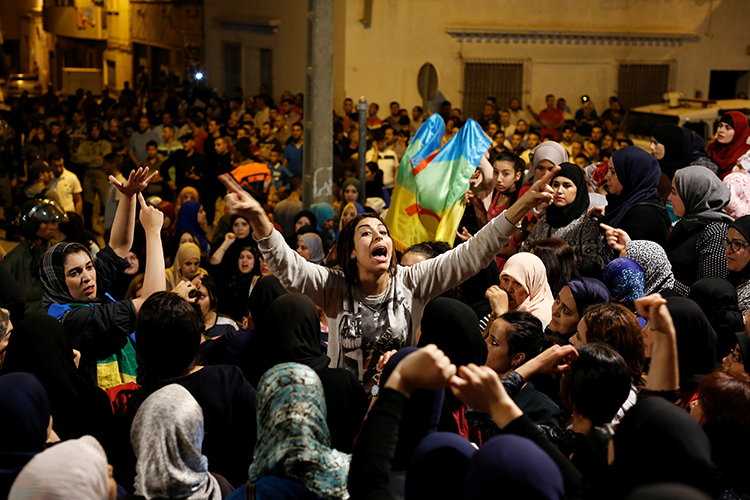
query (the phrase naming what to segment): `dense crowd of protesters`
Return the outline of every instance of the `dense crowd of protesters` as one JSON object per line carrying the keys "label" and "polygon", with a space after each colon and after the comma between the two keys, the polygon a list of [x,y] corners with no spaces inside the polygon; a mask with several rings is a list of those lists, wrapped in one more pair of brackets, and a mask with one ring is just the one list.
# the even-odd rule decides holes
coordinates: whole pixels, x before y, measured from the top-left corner
{"label": "dense crowd of protesters", "polygon": [[[305,204],[302,187],[304,95],[285,92],[275,101],[265,87],[250,99],[238,88],[233,98],[167,89],[143,99],[126,87],[117,98],[79,93],[62,100],[51,90],[37,101],[15,100],[0,115],[0,194],[7,240],[20,240],[0,264],[0,421],[5,429],[0,452],[0,498],[23,499],[317,499],[526,498],[533,499],[747,499],[750,434],[750,338],[744,320],[750,308],[750,180],[742,165],[750,150],[748,121],[741,112],[727,112],[709,142],[674,124],[654,129],[650,153],[634,146],[622,128],[625,112],[613,96],[600,116],[587,98],[575,113],[551,94],[539,112],[513,98],[503,107],[490,96],[476,120],[493,141],[465,189],[466,210],[453,242],[427,241],[406,248],[384,223],[403,154],[430,111],[391,103],[384,119],[376,102],[367,109],[366,179],[358,179],[359,116],[348,98],[333,120],[334,187],[330,203]],[[446,101],[440,108],[447,144],[466,122],[463,112]]]}

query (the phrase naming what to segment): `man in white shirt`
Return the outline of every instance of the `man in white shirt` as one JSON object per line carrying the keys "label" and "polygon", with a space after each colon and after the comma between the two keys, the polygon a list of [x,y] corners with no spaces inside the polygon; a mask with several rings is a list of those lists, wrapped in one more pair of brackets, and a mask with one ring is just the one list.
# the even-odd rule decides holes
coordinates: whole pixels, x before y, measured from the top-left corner
{"label": "man in white shirt", "polygon": [[503,131],[507,139],[512,136],[516,129],[515,124],[511,123],[511,118],[509,110],[503,109],[500,113],[500,118],[499,129]]}
{"label": "man in white shirt", "polygon": [[395,135],[392,127],[388,126],[384,128],[372,130],[374,138],[372,148],[366,152],[366,162],[377,162],[380,169],[383,173],[383,184],[386,189],[393,189],[399,163],[396,152],[392,149],[392,145],[389,147],[387,143],[387,137],[392,137],[395,144]]}
{"label": "man in white shirt", "polygon": [[82,216],[82,210],[83,206],[82,197],[82,187],[80,181],[76,175],[66,169],[64,165],[64,157],[59,153],[53,153],[50,157],[50,163],[52,167],[54,178],[50,185],[50,189],[55,191],[63,209],[67,212],[74,212]]}
{"label": "man in white shirt", "polygon": [[264,123],[268,122],[270,118],[270,109],[266,102],[265,97],[260,95],[255,97],[255,104],[257,111],[255,116],[253,120],[255,128],[260,129]]}

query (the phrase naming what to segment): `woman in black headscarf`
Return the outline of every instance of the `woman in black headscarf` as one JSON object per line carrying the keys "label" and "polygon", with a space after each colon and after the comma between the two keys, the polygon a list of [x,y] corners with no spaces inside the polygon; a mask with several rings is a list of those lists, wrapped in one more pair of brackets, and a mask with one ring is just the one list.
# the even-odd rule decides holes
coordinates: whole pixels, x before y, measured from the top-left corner
{"label": "woman in black headscarf", "polygon": [[577,266],[581,274],[595,277],[600,276],[602,270],[612,257],[612,252],[607,246],[597,222],[585,216],[589,205],[589,199],[586,178],[581,168],[572,163],[561,163],[561,169],[553,178],[550,184],[554,191],[553,204],[547,208],[545,216],[539,221],[521,246],[519,251],[529,251],[533,243],[538,240],[552,237],[561,239],[572,247],[577,257]]}
{"label": "woman in black headscarf", "polygon": [[602,223],[623,230],[634,240],[644,239],[653,241],[663,246],[666,242],[671,226],[671,222],[665,207],[656,189],[661,173],[658,163],[654,157],[637,147],[629,146],[613,152],[606,177],[607,207],[596,207],[592,214],[603,214]]}
{"label": "woman in black headscarf", "polygon": [[664,124],[657,127],[653,132],[651,139],[651,153],[658,160],[662,173],[672,180],[676,171],[687,166],[696,165],[706,167],[715,174],[718,172],[718,167],[707,155],[705,151],[705,144],[701,138],[688,129],[671,124]]}
{"label": "woman in black headscarf", "polygon": [[[307,232],[315,232],[317,235],[317,218],[313,212],[309,210],[301,210],[294,218],[294,233],[290,235],[286,236],[287,243],[292,249],[296,249],[298,236]],[[305,226],[310,226],[309,228]]]}
{"label": "woman in black headscarf", "polygon": [[627,412],[617,428],[614,437],[614,461],[609,471],[611,475],[610,480],[602,482],[607,491],[600,491],[591,498],[622,498],[638,486],[660,482],[676,482],[694,486],[705,491],[708,487],[712,465],[709,439],[695,420],[686,412],[660,397],[651,396],[643,398]]}
{"label": "woman in black headscarf", "polygon": [[724,254],[727,260],[728,273],[727,278],[730,283],[737,289],[738,299],[738,304],[740,311],[743,315],[750,309],[750,264],[750,220],[750,215],[737,218],[729,227],[724,245]]}
{"label": "woman in black headscarf", "polygon": [[[699,306],[691,300],[679,297],[668,297],[667,302],[667,307],[672,317],[677,335],[678,360],[681,400],[684,405],[688,404],[702,378],[714,370],[717,360],[716,348],[717,344],[717,336],[708,320]],[[653,334],[646,333],[647,339]]]}
{"label": "woman in black headscarf", "polygon": [[44,388],[35,376],[27,373],[13,373],[0,377],[0,426],[3,430],[3,438],[0,442],[0,498],[6,498],[13,482],[20,471],[36,454],[44,450],[47,439],[51,413],[50,402]]}
{"label": "woman in black headscarf", "polygon": [[274,301],[268,309],[264,324],[268,326],[258,333],[259,339],[257,363],[263,363],[262,372],[280,363],[295,362],[309,366],[317,373],[323,385],[328,412],[326,418],[331,435],[331,447],[349,454],[366,412],[368,403],[363,387],[354,375],[346,370],[337,368],[328,368],[330,361],[321,340],[320,318],[314,303],[308,296],[296,294],[285,294]]}
{"label": "woman in black headscarf", "polygon": [[25,318],[14,330],[9,342],[8,350],[3,368],[3,373],[24,372],[34,374],[44,387],[50,400],[53,428],[61,439],[74,439],[89,434],[102,441],[111,420],[111,405],[109,399],[104,391],[86,382],[79,374],[74,359],[74,353],[69,343],[62,326],[56,319],[47,315],[32,315]]}
{"label": "woman in black headscarf", "polygon": [[462,500],[480,500],[496,497],[500,491],[503,498],[547,500],[562,500],[566,497],[562,473],[551,457],[547,453],[531,440],[521,436],[511,435],[502,435],[494,438],[483,445],[472,458],[466,477],[462,496]]}
{"label": "woman in black headscarf", "polygon": [[704,313],[717,335],[717,353],[722,356],[729,352],[735,347],[736,341],[735,333],[740,332],[744,329],[744,321],[738,306],[737,290],[728,281],[717,278],[707,278],[696,281],[687,297],[698,304]]}
{"label": "woman in black headscarf", "polygon": [[[479,329],[476,315],[469,306],[453,299],[438,297],[428,303],[424,310],[418,347],[434,344],[438,346],[457,368],[471,363],[480,366],[485,364],[488,352],[486,343]],[[466,417],[466,407],[453,394],[450,390],[446,390],[446,396],[438,430],[458,433],[471,440],[478,440],[478,433],[469,427]]]}

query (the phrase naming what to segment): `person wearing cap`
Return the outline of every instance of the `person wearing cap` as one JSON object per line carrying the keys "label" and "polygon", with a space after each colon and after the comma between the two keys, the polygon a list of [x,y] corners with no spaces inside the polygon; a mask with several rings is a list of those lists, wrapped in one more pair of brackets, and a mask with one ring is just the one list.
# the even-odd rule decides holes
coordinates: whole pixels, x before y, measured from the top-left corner
{"label": "person wearing cap", "polygon": [[182,145],[182,149],[176,151],[167,158],[161,167],[163,171],[168,171],[170,178],[174,178],[176,183],[177,189],[179,191],[186,187],[193,187],[201,191],[203,190],[204,177],[206,170],[206,160],[204,155],[196,151],[194,137],[193,133],[185,133],[178,139]]}
{"label": "person wearing cap", "polygon": [[45,193],[49,188],[53,177],[52,168],[47,162],[40,160],[36,160],[29,166],[28,173],[28,184],[24,190],[26,197],[30,199],[47,197]]}
{"label": "person wearing cap", "polygon": [[59,223],[68,221],[67,215],[57,203],[49,200],[30,200],[23,205],[19,217],[19,223],[23,239],[20,244],[10,251],[4,258],[4,264],[20,284],[25,293],[27,299],[25,314],[42,314],[46,312],[42,305],[43,288],[39,275],[39,270],[44,253],[55,243],[53,239]]}

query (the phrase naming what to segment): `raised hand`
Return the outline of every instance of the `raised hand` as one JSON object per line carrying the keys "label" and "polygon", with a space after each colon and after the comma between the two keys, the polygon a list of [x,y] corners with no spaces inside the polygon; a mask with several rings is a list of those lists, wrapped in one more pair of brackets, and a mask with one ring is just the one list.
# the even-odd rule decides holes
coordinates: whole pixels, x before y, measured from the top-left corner
{"label": "raised hand", "polygon": [[398,351],[394,349],[387,352],[381,355],[376,366],[377,373],[381,373],[385,366],[393,355]]}
{"label": "raised hand", "polygon": [[652,331],[656,333],[671,334],[675,333],[674,323],[666,305],[667,301],[660,294],[656,293],[642,298],[635,301],[635,306],[638,314],[649,322]]}
{"label": "raised hand", "polygon": [[451,389],[455,396],[465,404],[477,410],[491,415],[501,429],[523,414],[523,413],[508,395],[497,373],[489,367],[471,364],[459,367],[458,376],[454,376],[450,382]]}
{"label": "raised hand", "polygon": [[516,372],[523,376],[525,380],[528,380],[534,375],[539,373],[550,374],[560,373],[569,369],[572,362],[578,358],[578,353],[574,346],[570,345],[553,345],[538,355],[516,369]]}
{"label": "raised hand", "polygon": [[225,236],[224,241],[224,245],[227,246],[231,245],[236,240],[236,236],[233,232],[228,232]]}
{"label": "raised hand", "polygon": [[628,233],[620,229],[601,223],[600,227],[605,230],[605,233],[607,244],[617,252],[622,252],[626,247],[627,242],[632,241],[628,234]]}
{"label": "raised hand", "polygon": [[228,193],[225,198],[227,209],[230,214],[237,214],[246,218],[249,218],[261,211],[264,214],[262,206],[233,179],[230,174],[223,174],[218,177],[227,189]]}
{"label": "raised hand", "polygon": [[606,211],[606,207],[604,206],[592,206],[587,209],[587,214],[586,212],[587,217],[591,218],[592,217],[602,217],[604,216]]}
{"label": "raised hand", "polygon": [[545,208],[551,204],[553,197],[553,191],[549,184],[554,176],[560,171],[560,167],[556,166],[545,174],[542,178],[534,183],[529,190],[508,209],[505,213],[506,219],[512,224],[517,224],[530,209],[540,206]]}
{"label": "raised hand", "polygon": [[492,311],[495,315],[499,316],[506,313],[508,310],[508,301],[509,303],[507,292],[498,286],[494,285],[486,290],[485,297],[489,300]]}
{"label": "raised hand", "polygon": [[191,303],[196,301],[197,297],[197,289],[192,282],[188,281],[182,281],[174,287],[171,292],[176,294]]}
{"label": "raised hand", "polygon": [[464,199],[466,203],[474,206],[480,208],[484,209],[484,206],[481,201],[472,190],[466,190],[464,194]]}
{"label": "raised hand", "polygon": [[445,354],[433,343],[410,354],[400,361],[393,371],[386,384],[386,388],[391,388],[400,392],[408,397],[415,388],[433,390],[447,388],[451,379],[456,374],[456,368]]}
{"label": "raised hand", "polygon": [[138,198],[141,207],[140,216],[140,220],[143,227],[146,232],[153,231],[158,232],[161,230],[163,223],[164,215],[161,211],[154,207],[149,206],[146,202],[141,192],[137,192]]}
{"label": "raised hand", "polygon": [[456,231],[457,236],[463,241],[467,241],[473,237],[470,232],[465,228],[467,227],[462,227],[462,231]]}
{"label": "raised hand", "polygon": [[198,273],[191,281],[192,285],[194,286],[196,290],[200,288],[202,286],[202,282],[205,276],[205,273]]}
{"label": "raised hand", "polygon": [[136,170],[131,172],[128,179],[123,184],[112,175],[109,176],[109,180],[123,195],[132,196],[142,192],[147,187],[149,183],[158,173],[158,170],[149,175],[149,167],[140,167]]}
{"label": "raised hand", "polygon": [[229,213],[240,215],[248,220],[256,238],[261,239],[269,236],[273,231],[273,227],[260,203],[256,200],[239,185],[230,174],[223,174],[218,177],[227,189],[228,193],[225,197],[226,205]]}

